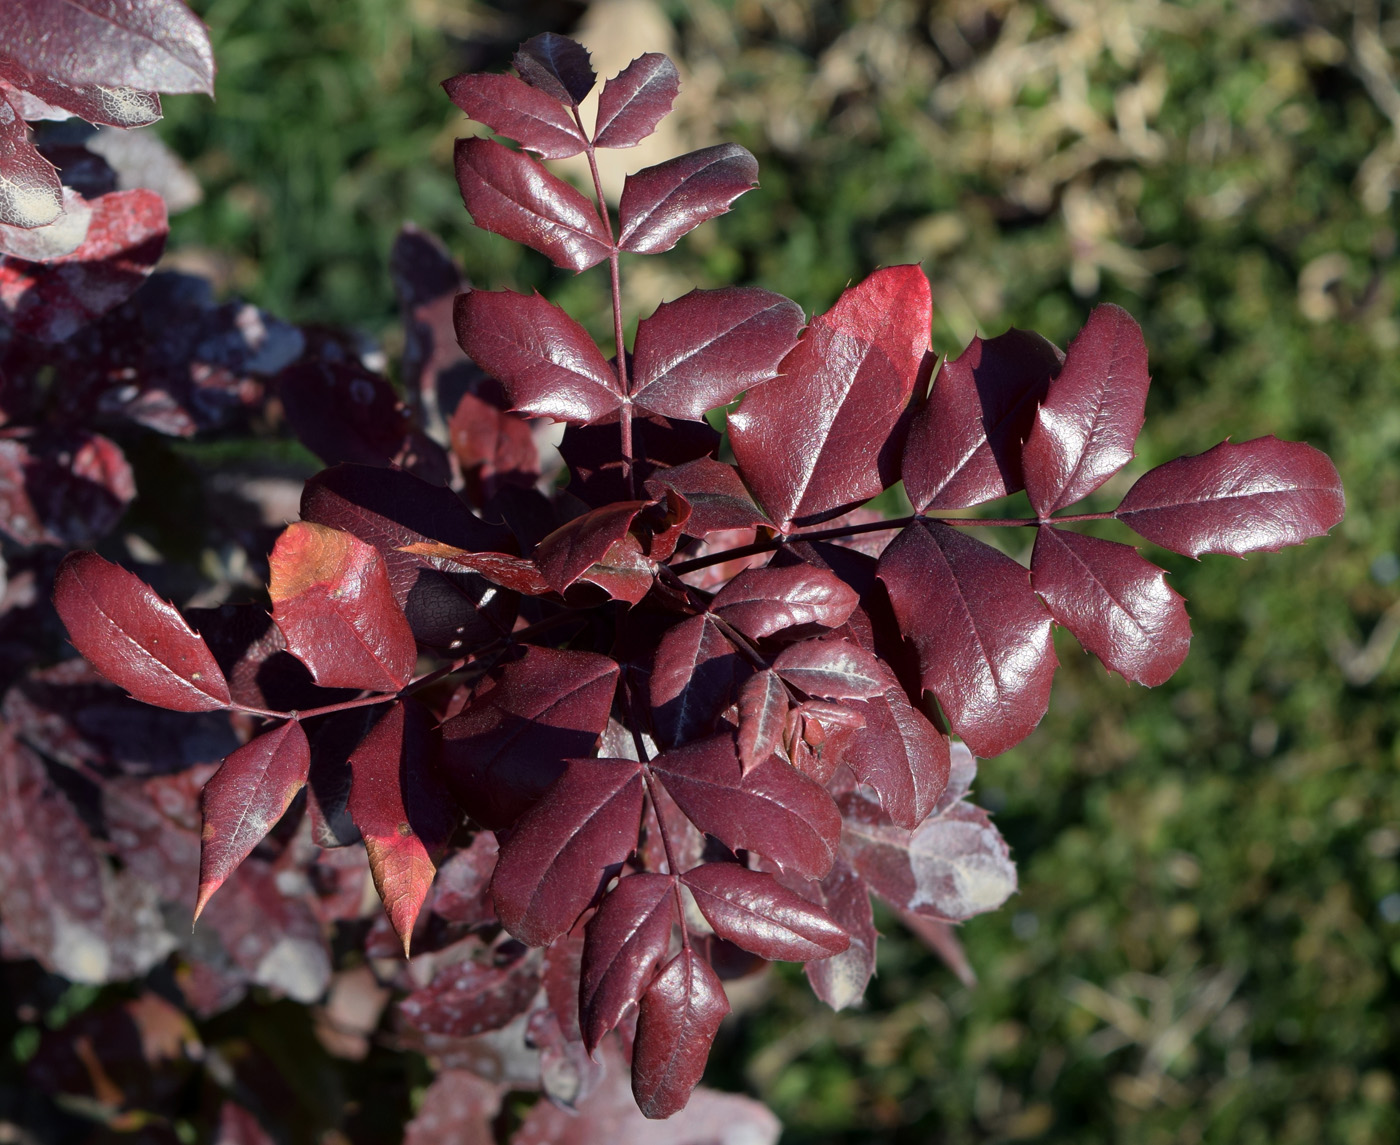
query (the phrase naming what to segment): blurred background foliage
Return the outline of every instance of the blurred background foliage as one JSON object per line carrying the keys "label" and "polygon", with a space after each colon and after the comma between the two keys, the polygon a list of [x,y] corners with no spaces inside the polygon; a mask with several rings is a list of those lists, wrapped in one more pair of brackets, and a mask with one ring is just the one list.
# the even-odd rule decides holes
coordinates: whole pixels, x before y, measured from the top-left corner
{"label": "blurred background foliage", "polygon": [[452,139],[469,128],[436,85],[458,71],[505,67],[516,42],[543,29],[575,33],[591,45],[604,75],[645,50],[671,51],[687,83],[664,153],[734,138],[758,154],[764,185],[665,259],[624,264],[629,300],[641,312],[696,285],[756,282],[823,310],[846,284],[880,265],[921,260],[935,287],[935,348],[956,354],[973,334],[1030,326],[1064,345],[1098,301],[1124,304],[1144,325],[1155,379],[1138,459],[1103,492],[1107,504],[1147,467],[1230,436],[1303,438],[1332,453],[1348,489],[1349,517],[1329,540],[1251,561],[1164,559],[1192,612],[1197,638],[1185,667],[1160,690],[1130,689],[1065,640],[1051,714],[1030,741],[983,766],[977,790],[1016,852],[1023,889],[1006,909],[962,928],[979,984],[969,989],[890,917],[867,1006],[837,1015],[821,1008],[796,972],[773,974],[727,1026],[709,1080],[758,1093],[778,1111],[791,1142],[1386,1142],[1400,1139],[1400,804],[1396,642],[1400,632],[1400,442],[1397,199],[1400,183],[1400,12],[1365,0],[942,0],[598,0],[595,4],[454,0],[201,0],[220,66],[217,102],[172,97],[160,131],[204,183],[205,201],[175,220],[172,259],[291,319],[354,324],[395,347],[388,245],[405,219],[441,233],[478,285],[545,289],[601,333],[607,329],[602,276],[560,274],[535,255],[471,228],[451,174]]}

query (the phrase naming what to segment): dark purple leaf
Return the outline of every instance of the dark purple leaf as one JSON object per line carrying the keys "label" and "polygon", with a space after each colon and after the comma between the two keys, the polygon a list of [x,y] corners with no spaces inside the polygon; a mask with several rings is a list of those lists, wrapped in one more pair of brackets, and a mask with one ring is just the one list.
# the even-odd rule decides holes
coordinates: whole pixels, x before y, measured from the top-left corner
{"label": "dark purple leaf", "polygon": [[1051,618],[1031,589],[1026,570],[1004,554],[939,522],[923,519],[904,529],[881,557],[879,571],[903,631],[917,648],[923,688],[933,692],[954,730],[979,757],[997,755],[1019,742],[1034,729],[1047,709],[1056,660],[1051,639]]}
{"label": "dark purple leaf", "polygon": [[413,675],[417,653],[412,631],[392,592],[386,568],[376,549],[349,532],[305,521],[290,525],[279,538],[269,559],[274,620],[285,636],[288,650],[306,664],[319,686],[365,688],[383,692],[398,692]]}
{"label": "dark purple leaf", "polygon": [[546,170],[540,163],[493,140],[473,138],[456,141],[455,170],[465,206],[478,226],[541,252],[559,267],[581,272],[607,257],[613,248],[607,229],[592,204],[583,194]]}
{"label": "dark purple leaf", "polygon": [[516,140],[523,146],[547,159],[561,159],[578,154],[585,149],[586,141],[579,128],[557,99],[521,80],[507,75],[464,73],[443,82],[443,87],[450,99],[472,119],[484,124],[494,132]]}
{"label": "dark purple leaf", "polygon": [[667,954],[672,927],[678,920],[674,877],[666,875],[641,873],[625,876],[605,899],[586,927],[586,940],[581,968],[579,1002],[580,1024],[585,1045],[592,1052],[606,1033],[617,1025],[627,1007],[637,1001],[649,984],[658,964]]}
{"label": "dark purple leaf", "polygon": [[640,501],[624,501],[590,511],[564,525],[542,540],[533,554],[533,559],[550,587],[561,594],[595,564],[603,560],[611,548],[626,537],[631,523],[645,503]]}
{"label": "dark purple leaf", "polygon": [[784,357],[796,343],[805,318],[801,308],[789,299],[762,289],[733,287],[714,290],[694,290],[674,302],[664,303],[638,324],[632,366],[633,399],[639,406],[672,418],[699,420],[707,410],[728,404],[743,392],[774,378]]}
{"label": "dark purple leaf", "polygon": [[437,972],[429,985],[413,992],[398,1005],[399,1014],[415,1029],[427,1033],[463,1038],[502,1028],[528,1009],[539,989],[540,981],[536,956],[527,956],[500,966],[469,960],[445,967]]}
{"label": "dark purple leaf", "polygon": [[114,528],[137,493],[133,472],[121,448],[101,434],[64,433],[36,435],[28,440],[0,437],[0,529],[22,545],[49,544],[91,545]]}
{"label": "dark purple leaf", "polygon": [[442,1069],[424,1093],[413,1119],[405,1127],[403,1145],[494,1145],[496,1138],[491,1124],[501,1105],[502,1087],[466,1069]]}
{"label": "dark purple leaf", "polygon": [[[0,224],[24,228],[36,228],[54,224],[63,209],[63,189],[54,166],[42,157],[30,141],[25,121],[0,91]],[[0,11],[0,27],[6,19],[6,13]]]}
{"label": "dark purple leaf", "polygon": [[878,935],[874,923],[869,894],[865,882],[839,854],[829,874],[819,882],[803,884],[803,889],[849,937],[849,946],[841,953],[806,962],[805,973],[817,997],[837,1011],[853,1005],[861,999],[875,970],[875,954]]}
{"label": "dark purple leaf", "polygon": [[75,647],[104,676],[144,702],[181,711],[209,711],[229,706],[232,700],[222,672],[204,640],[189,628],[178,611],[136,576],[88,551],[68,555],[58,570],[53,601]]}
{"label": "dark purple leaf", "polygon": [[892,437],[912,394],[928,344],[932,300],[927,279],[917,265],[881,269],[845,292],[830,311],[813,319],[799,343],[784,360],[779,377],[751,391],[728,422],[740,474],[773,520],[807,523],[832,516],[876,495],[895,480],[898,455]]}
{"label": "dark purple leaf", "polygon": [[710,615],[704,614],[688,618],[667,631],[657,647],[650,680],[650,695],[653,721],[658,738],[664,745],[675,746],[710,733],[717,718],[733,701],[739,684],[748,673],[747,664]]}
{"label": "dark purple leaf", "polygon": [[622,148],[634,146],[653,133],[660,121],[669,113],[680,86],[678,72],[669,58],[659,53],[647,53],[635,59],[620,73],[607,81],[600,95],[593,141],[597,147]]}
{"label": "dark purple leaf", "polygon": [[611,545],[599,559],[580,575],[579,580],[598,586],[612,599],[624,601],[632,605],[640,603],[651,591],[656,573],[655,563],[643,553],[641,544],[635,536],[626,535]]}
{"label": "dark purple leaf", "polygon": [[300,722],[292,720],[261,734],[226,758],[204,787],[201,798],[203,816],[198,895],[193,917],[197,920],[213,894],[282,818],[297,793],[306,785],[310,768],[310,747]]}
{"label": "dark purple leaf", "polygon": [[1017,888],[1016,871],[1005,842],[981,809],[960,799],[934,814],[912,833],[894,826],[875,803],[856,789],[841,797],[840,804],[844,823],[842,852],[869,888],[896,908],[947,921],[959,921],[999,908]]}
{"label": "dark purple leaf", "polygon": [[1086,650],[1094,653],[1110,669],[1132,681],[1154,687],[1168,680],[1187,656],[1191,633],[1183,599],[1166,584],[1164,570],[1143,559],[1129,546],[1046,526],[1039,528],[1031,565],[1033,589],[1042,597],[1055,620],[1071,630]]}
{"label": "dark purple leaf", "polygon": [[21,0],[0,8],[0,43],[14,60],[28,71],[74,85],[96,84],[176,93],[199,92],[213,96],[214,63],[207,30],[185,4],[172,0]]}
{"label": "dark purple leaf", "polygon": [[774,660],[773,668],[784,680],[810,695],[832,700],[859,700],[883,694],[892,681],[890,672],[874,655],[853,642],[838,638],[807,639],[787,648]]}
{"label": "dark purple leaf", "polygon": [[1155,544],[1194,557],[1206,552],[1239,555],[1254,551],[1274,551],[1327,533],[1345,514],[1345,500],[1340,478],[1333,463],[1324,453],[1304,443],[1284,441],[1268,436],[1241,443],[1223,442],[1203,454],[1176,459],[1148,472],[1135,483],[1114,515]]}
{"label": "dark purple leaf", "polygon": [[416,701],[402,700],[392,705],[350,757],[353,781],[348,804],[349,814],[363,837],[374,882],[389,917],[408,957],[413,928],[437,872],[436,862],[461,819],[441,778],[438,760],[439,743],[431,717]]}
{"label": "dark purple leaf", "polygon": [[711,606],[712,611],[743,634],[755,639],[766,637],[786,629],[809,624],[837,628],[848,620],[859,600],[858,593],[828,570],[806,564],[796,564],[785,567],[767,567],[743,571],[719,591]]}
{"label": "dark purple leaf", "polygon": [[710,964],[692,948],[684,948],[664,968],[641,998],[632,1065],[632,1092],[643,1115],[652,1119],[666,1119],[682,1110],[702,1076],[712,1042],[723,1018],[731,1010],[722,985]]}
{"label": "dark purple leaf", "polygon": [[86,238],[74,252],[41,264],[8,257],[0,258],[0,307],[9,323],[21,333],[47,343],[62,342],[88,324],[127,300],[145,281],[164,250],[168,227],[164,201],[153,191],[138,188],[104,195],[92,205],[93,211]]}
{"label": "dark purple leaf", "polygon": [[591,754],[607,722],[619,671],[617,663],[604,655],[527,646],[521,659],[505,666],[496,685],[443,725],[448,781],[465,810],[484,827],[501,830],[516,821],[565,771],[565,760]]}
{"label": "dark purple leaf", "polygon": [[575,759],[567,762],[567,770],[532,809],[522,816],[503,845],[492,883],[492,893],[501,921],[513,935],[529,945],[544,946],[570,929],[596,896],[609,868],[620,865],[636,845],[643,798],[643,778],[636,762],[619,759]]}
{"label": "dark purple leaf", "polygon": [[274,382],[292,430],[304,445],[329,465],[348,463],[382,466],[401,461],[410,427],[406,412],[389,382],[352,361],[302,361],[281,372]]}
{"label": "dark purple leaf", "polygon": [[454,318],[460,345],[480,367],[502,383],[513,409],[525,414],[574,423],[591,423],[618,409],[621,403],[616,373],[583,328],[564,312],[537,294],[524,295],[509,291],[496,292],[473,290],[457,296]]}
{"label": "dark purple leaf", "polygon": [[[570,471],[568,492],[592,507],[603,507],[615,501],[630,500],[636,495],[627,485],[621,459],[618,413],[614,412],[599,422],[586,426],[570,425],[559,448]],[[707,457],[720,447],[720,435],[705,422],[675,421],[654,414],[635,411],[632,423],[634,474],[636,482],[643,483],[667,468]]]}
{"label": "dark purple leaf", "polygon": [[684,497],[692,509],[684,530],[694,537],[703,537],[716,531],[751,528],[758,525],[771,526],[771,522],[754,502],[733,468],[710,457],[700,457],[695,460],[660,471],[646,481],[647,493],[659,498],[665,490],[672,489]]}
{"label": "dark purple leaf", "polygon": [[217,1145],[275,1145],[275,1139],[264,1130],[257,1118],[251,1111],[231,1100],[225,1100],[220,1108],[217,1135],[215,1139]]}
{"label": "dark purple leaf", "polygon": [[845,950],[850,940],[843,930],[823,911],[806,898],[783,886],[773,876],[731,863],[708,863],[684,874],[681,881],[690,889],[702,914],[721,937],[768,960],[805,961],[824,958]]}
{"label": "dark purple leaf", "polygon": [[728,211],[735,198],[758,185],[757,160],[744,148],[730,142],[685,154],[627,176],[619,207],[620,236],[617,243],[621,249],[638,253],[659,253],[673,248],[678,240],[701,223]]}
{"label": "dark purple leaf", "polygon": [[813,878],[826,876],[841,832],[840,817],[826,790],[775,755],[743,775],[732,735],[720,735],[665,752],[651,766],[677,804],[699,829],[713,835],[732,850],[754,850],[783,867]]}
{"label": "dark purple leaf", "polygon": [[1036,410],[1064,361],[1059,349],[1036,333],[1014,329],[987,341],[976,336],[960,357],[945,362],[937,374],[928,400],[913,418],[900,470],[908,496],[918,510],[964,508],[1011,494],[1023,487],[1021,450],[1035,420]]}
{"label": "dark purple leaf", "polygon": [[521,44],[511,61],[523,80],[561,102],[577,107],[590,92],[597,78],[590,64],[588,51],[575,41],[551,31],[535,36]]}
{"label": "dark purple leaf", "polygon": [[738,752],[743,771],[747,773],[779,749],[789,710],[789,699],[787,691],[777,673],[769,669],[752,676],[743,686],[738,697],[739,727],[737,737]]}
{"label": "dark purple leaf", "polygon": [[1076,502],[1098,488],[1134,456],[1134,443],[1143,423],[1148,386],[1147,351],[1140,327],[1125,310],[1110,304],[1098,305],[1068,349],[1062,368],[1050,384],[1023,449],[1024,484],[1035,512],[1043,518]]}
{"label": "dark purple leaf", "polygon": [[421,542],[403,547],[404,551],[433,560],[440,568],[455,567],[470,571],[513,591],[529,595],[542,595],[553,591],[533,561],[509,554],[492,552],[471,552],[435,542]]}

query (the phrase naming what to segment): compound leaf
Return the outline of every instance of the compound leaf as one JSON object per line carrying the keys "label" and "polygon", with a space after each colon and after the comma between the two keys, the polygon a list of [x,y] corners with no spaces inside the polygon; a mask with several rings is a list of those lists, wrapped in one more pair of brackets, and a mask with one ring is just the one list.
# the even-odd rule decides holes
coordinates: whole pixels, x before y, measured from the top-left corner
{"label": "compound leaf", "polygon": [[656,968],[667,953],[672,926],[678,919],[673,876],[642,873],[625,876],[608,895],[587,925],[580,977],[579,1010],[581,1031],[585,1045],[591,1053],[605,1034],[617,1025],[627,1007],[636,1002],[649,985]]}
{"label": "compound leaf", "polygon": [[757,186],[758,164],[752,154],[738,144],[726,143],[685,154],[627,176],[619,205],[620,249],[638,253],[658,253],[671,249],[683,235],[708,219],[727,212],[736,197]]}
{"label": "compound leaf", "polygon": [[856,591],[828,570],[804,563],[781,567],[765,567],[743,571],[720,590],[711,605],[713,612],[746,636],[759,639],[793,627],[811,624],[831,628],[839,627],[848,620],[860,600]]}
{"label": "compound leaf", "polygon": [[484,124],[496,133],[514,139],[523,146],[547,159],[563,159],[584,151],[587,142],[577,125],[558,100],[520,79],[506,75],[479,73],[459,75],[443,82],[443,87],[450,99],[472,119]]}
{"label": "compound leaf", "polygon": [[692,948],[684,948],[666,965],[641,998],[632,1064],[632,1092],[643,1115],[653,1119],[667,1119],[684,1108],[701,1077],[719,1024],[730,1009],[721,981],[708,962]]}
{"label": "compound leaf", "polygon": [[679,89],[679,75],[672,61],[662,53],[647,53],[635,59],[620,73],[607,81],[600,95],[593,142],[599,147],[622,148],[634,146],[653,133],[659,123],[670,111]]}
{"label": "compound leaf", "polygon": [[576,41],[552,32],[545,32],[522,43],[511,61],[524,81],[561,102],[577,107],[593,88],[597,76],[591,66],[588,51]]}

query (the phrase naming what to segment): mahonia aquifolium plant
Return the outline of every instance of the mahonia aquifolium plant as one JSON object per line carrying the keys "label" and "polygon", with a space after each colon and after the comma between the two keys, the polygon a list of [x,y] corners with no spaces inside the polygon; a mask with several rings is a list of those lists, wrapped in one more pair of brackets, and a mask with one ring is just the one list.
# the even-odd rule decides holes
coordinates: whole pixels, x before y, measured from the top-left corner
{"label": "mahonia aquifolium plant", "polygon": [[[305,789],[316,839],[327,845],[363,838],[376,888],[404,951],[436,940],[429,916],[450,917],[440,868],[490,871],[490,906],[470,918],[480,956],[447,964],[399,1005],[403,1020],[427,1035],[482,1033],[526,1016],[533,1044],[586,1079],[600,1042],[618,1030],[640,1110],[659,1119],[685,1107],[728,1005],[721,979],[766,960],[802,961],[816,994],[837,1009],[859,1000],[875,966],[871,892],[906,916],[948,925],[1000,906],[1017,885],[1007,846],[968,797],[977,759],[1007,751],[1034,730],[1050,701],[1056,623],[1125,679],[1157,686],[1183,663],[1191,633],[1183,601],[1135,547],[1074,531],[1074,522],[1115,519],[1156,545],[1191,556],[1273,550],[1325,533],[1344,515],[1339,475],[1319,450],[1269,437],[1221,445],[1146,472],[1111,513],[1072,511],[1132,459],[1150,378],[1141,329],[1120,307],[1098,306],[1066,350],[1014,328],[941,362],[930,349],[931,288],[917,265],[879,269],[810,321],[793,301],[760,288],[697,289],[643,317],[625,354],[620,256],[662,253],[757,184],[756,159],[734,143],[705,148],[629,175],[614,218],[601,194],[595,151],[636,146],[670,110],[679,79],[666,56],[645,54],[604,85],[591,132],[578,109],[597,81],[583,47],[555,34],[526,41],[514,59],[517,75],[459,75],[444,85],[455,104],[522,150],[485,137],[458,141],[455,174],[473,221],[576,272],[608,264],[617,354],[611,359],[567,313],[538,295],[459,288],[409,235],[395,254],[414,318],[404,373],[421,427],[398,410],[384,382],[343,359],[297,363],[277,379],[289,420],[314,450],[342,462],[315,476],[270,557],[272,624],[241,643],[199,631],[134,575],[90,552],[71,553],[58,572],[55,602],[74,643],[96,670],[143,702],[177,710],[238,712],[255,730],[205,784],[197,915]],[[449,315],[459,344],[479,369],[457,388],[449,456],[422,431],[448,404],[432,334]],[[564,422],[568,487],[545,496],[528,418]],[[385,414],[344,430],[334,398],[356,385],[383,396]],[[1036,531],[1029,570],[977,537],[990,526]],[[554,175],[539,161],[585,154],[594,173],[592,199]],[[1024,490],[1033,518],[943,516]],[[901,480],[915,513],[892,521],[859,507]],[[706,415],[737,403],[726,419],[732,465]],[[314,682],[284,679],[297,660]]]}

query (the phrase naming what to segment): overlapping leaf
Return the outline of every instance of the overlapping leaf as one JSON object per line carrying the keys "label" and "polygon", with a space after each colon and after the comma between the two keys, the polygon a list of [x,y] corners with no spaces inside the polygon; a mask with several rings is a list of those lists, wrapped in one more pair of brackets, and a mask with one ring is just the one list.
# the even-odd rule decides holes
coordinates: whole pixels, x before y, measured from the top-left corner
{"label": "overlapping leaf", "polygon": [[650,1119],[668,1118],[683,1109],[702,1076],[712,1042],[723,1018],[731,1010],[721,982],[708,962],[692,948],[684,948],[667,964],[641,998],[632,1066],[632,1092],[642,1113]]}
{"label": "overlapping leaf", "polygon": [[628,536],[628,528],[646,502],[618,502],[586,513],[569,522],[542,540],[535,550],[534,561],[548,585],[557,592],[562,593],[594,565],[604,560],[612,548]]}
{"label": "overlapping leaf", "polygon": [[451,100],[471,118],[490,127],[493,132],[513,139],[546,159],[563,159],[585,150],[586,140],[577,125],[555,97],[514,77],[492,74],[462,74],[445,81],[442,86]]}
{"label": "overlapping leaf", "polygon": [[1114,515],[1152,542],[1194,558],[1206,552],[1239,555],[1255,551],[1273,551],[1327,533],[1344,515],[1345,499],[1337,469],[1323,452],[1303,443],[1282,441],[1270,435],[1238,444],[1226,441],[1203,454],[1179,458],[1150,471],[1136,482]]}
{"label": "overlapping leaf", "polygon": [[686,619],[668,630],[658,644],[650,680],[652,718],[658,737],[664,745],[678,745],[708,734],[722,711],[732,702],[749,668],[737,649],[709,615],[703,614]]}
{"label": "overlapping leaf", "polygon": [[54,166],[42,157],[30,141],[25,123],[18,110],[0,94],[0,224],[14,227],[33,228],[49,226],[58,219],[63,208],[63,189]]}
{"label": "overlapping leaf", "polygon": [[709,457],[702,457],[665,469],[647,479],[646,489],[653,496],[659,496],[667,489],[672,489],[684,497],[692,510],[686,524],[686,532],[699,538],[721,530],[749,529],[758,526],[768,526],[772,523],[755,503],[733,468]]}
{"label": "overlapping leaf", "polygon": [[621,148],[634,146],[653,132],[660,121],[669,113],[679,89],[679,75],[671,59],[659,53],[647,53],[634,60],[621,72],[606,82],[599,98],[594,143],[598,147]]}
{"label": "overlapping leaf", "polygon": [[778,674],[770,668],[749,678],[741,688],[738,699],[739,726],[737,736],[737,747],[743,771],[747,773],[770,756],[779,748],[789,713],[789,696]]}
{"label": "overlapping leaf", "polygon": [[627,175],[619,206],[619,248],[636,253],[658,253],[671,249],[683,235],[708,219],[727,212],[735,198],[757,185],[758,168],[756,159],[738,144],[727,143],[695,151]]}
{"label": "overlapping leaf", "polygon": [[743,571],[720,590],[711,605],[713,612],[744,635],[758,639],[801,625],[818,625],[829,628],[839,627],[848,620],[859,600],[856,591],[826,569],[804,563],[780,567],[767,567]]}
{"label": "overlapping leaf", "polygon": [[913,830],[927,817],[946,790],[950,765],[948,740],[909,700],[898,683],[892,681],[881,694],[849,705],[863,717],[862,725],[829,737],[827,749],[852,770],[858,780],[874,789],[886,814],[899,827]]}
{"label": "overlapping leaf", "polygon": [[768,874],[730,863],[707,863],[684,874],[681,881],[691,892],[701,912],[719,936],[768,960],[806,961],[840,953],[849,946],[849,937],[824,911]]}
{"label": "overlapping leaf", "polygon": [[636,1002],[649,985],[659,963],[667,954],[672,925],[678,920],[673,876],[643,873],[625,876],[608,895],[587,925],[580,979],[579,1010],[580,1024],[585,1045],[591,1053],[605,1034],[617,1025],[627,1007]]}
{"label": "overlapping leaf", "polygon": [[781,653],[773,663],[773,670],[786,681],[810,695],[836,701],[867,699],[884,693],[890,682],[890,673],[874,655],[853,642],[837,638],[807,640],[791,645]]}
{"label": "overlapping leaf", "polygon": [[577,107],[592,89],[597,78],[589,61],[589,53],[576,41],[551,31],[533,37],[521,44],[511,61],[523,80],[561,102]]}
{"label": "overlapping leaf", "polygon": [[829,874],[821,881],[803,883],[801,890],[825,909],[826,913],[848,936],[849,944],[844,951],[805,963],[805,973],[816,995],[835,1010],[847,1008],[861,999],[875,970],[875,955],[877,939],[868,887],[842,855],[838,855]]}

